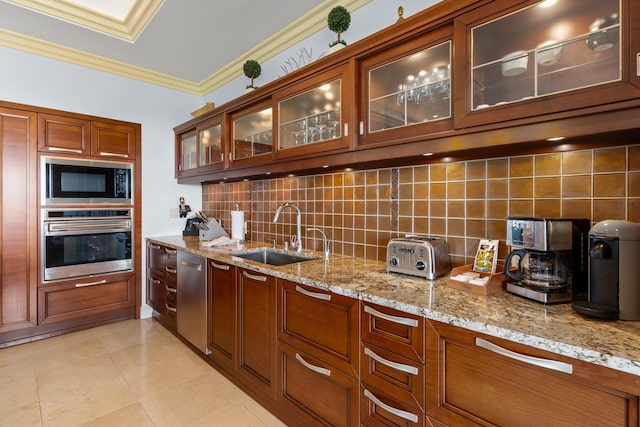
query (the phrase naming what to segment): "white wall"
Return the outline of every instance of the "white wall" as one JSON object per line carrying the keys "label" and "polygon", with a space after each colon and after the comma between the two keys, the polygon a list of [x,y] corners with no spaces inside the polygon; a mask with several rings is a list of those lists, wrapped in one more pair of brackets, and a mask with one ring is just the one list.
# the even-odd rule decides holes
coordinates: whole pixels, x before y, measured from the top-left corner
{"label": "white wall", "polygon": [[[142,127],[142,237],[151,236],[179,234],[184,226],[184,219],[169,219],[169,209],[178,207],[179,196],[184,196],[194,210],[201,208],[201,187],[197,185],[179,185],[174,177],[174,138],[173,127],[191,118],[190,113],[203,105],[200,97],[168,89],[7,48],[0,47],[0,99],[7,101],[140,123]],[[150,315],[150,309],[143,304],[143,315]],[[143,282],[143,301],[145,301],[145,287]],[[143,266],[145,253],[143,248]]]}

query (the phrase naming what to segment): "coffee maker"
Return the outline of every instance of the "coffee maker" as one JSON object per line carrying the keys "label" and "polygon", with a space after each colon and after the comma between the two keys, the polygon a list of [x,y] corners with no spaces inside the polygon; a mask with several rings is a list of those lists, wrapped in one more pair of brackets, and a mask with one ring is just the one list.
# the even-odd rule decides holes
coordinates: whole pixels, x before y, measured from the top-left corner
{"label": "coffee maker", "polygon": [[512,248],[505,261],[506,289],[510,292],[543,303],[566,303],[587,294],[587,265],[588,233],[591,222],[587,219],[514,217],[507,217],[507,245]]}
{"label": "coffee maker", "polygon": [[596,318],[614,320],[640,320],[640,224],[618,220],[606,220],[596,224],[589,232],[589,266],[588,299],[575,301],[571,304],[576,312]]}

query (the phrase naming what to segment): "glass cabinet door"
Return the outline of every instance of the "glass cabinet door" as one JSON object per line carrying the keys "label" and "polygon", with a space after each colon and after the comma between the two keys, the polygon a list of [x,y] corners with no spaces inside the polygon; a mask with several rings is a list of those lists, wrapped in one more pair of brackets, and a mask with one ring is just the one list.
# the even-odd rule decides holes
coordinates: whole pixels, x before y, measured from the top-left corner
{"label": "glass cabinet door", "polygon": [[451,42],[445,42],[368,71],[368,132],[373,133],[384,130],[407,126],[432,120],[439,120],[451,117],[451,85],[450,81],[451,69]]}
{"label": "glass cabinet door", "polygon": [[266,154],[272,153],[273,149],[272,120],[272,108],[268,107],[259,111],[233,119],[233,160],[236,161]]}
{"label": "glass cabinet door", "polygon": [[222,142],[222,127],[221,122],[198,130],[199,158],[199,166],[205,166],[221,162],[223,161]]}
{"label": "glass cabinet door", "polygon": [[341,138],[343,121],[341,109],[342,89],[342,79],[338,78],[307,91],[283,100],[278,103],[279,112],[278,119],[279,124],[278,145],[279,150],[287,149]]}
{"label": "glass cabinet door", "polygon": [[180,171],[184,171],[197,168],[197,138],[195,132],[191,132],[180,136]]}
{"label": "glass cabinet door", "polygon": [[622,80],[620,15],[620,0],[585,0],[577,1],[555,0],[545,0],[471,28],[471,110],[477,110],[513,102]]}

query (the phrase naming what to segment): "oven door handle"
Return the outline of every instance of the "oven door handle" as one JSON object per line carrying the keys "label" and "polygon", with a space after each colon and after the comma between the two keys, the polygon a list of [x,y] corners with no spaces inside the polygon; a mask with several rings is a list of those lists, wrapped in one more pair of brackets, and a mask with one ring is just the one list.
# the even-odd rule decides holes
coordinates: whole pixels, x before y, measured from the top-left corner
{"label": "oven door handle", "polygon": [[131,229],[131,224],[129,220],[124,221],[93,221],[95,222],[84,221],[76,223],[74,222],[67,222],[61,223],[53,222],[47,224],[47,232],[53,232],[82,231],[94,231],[97,229],[107,229],[116,231],[121,230],[125,230],[127,231]]}

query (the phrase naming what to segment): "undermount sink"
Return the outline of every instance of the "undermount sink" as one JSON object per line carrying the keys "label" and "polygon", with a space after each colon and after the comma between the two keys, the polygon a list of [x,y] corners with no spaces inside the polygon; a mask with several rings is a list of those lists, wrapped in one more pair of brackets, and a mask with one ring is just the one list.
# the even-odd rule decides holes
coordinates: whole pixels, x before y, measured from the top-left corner
{"label": "undermount sink", "polygon": [[254,251],[230,253],[230,255],[241,258],[276,266],[281,266],[306,261],[319,259],[320,257],[295,253],[284,252],[272,249],[262,249]]}

